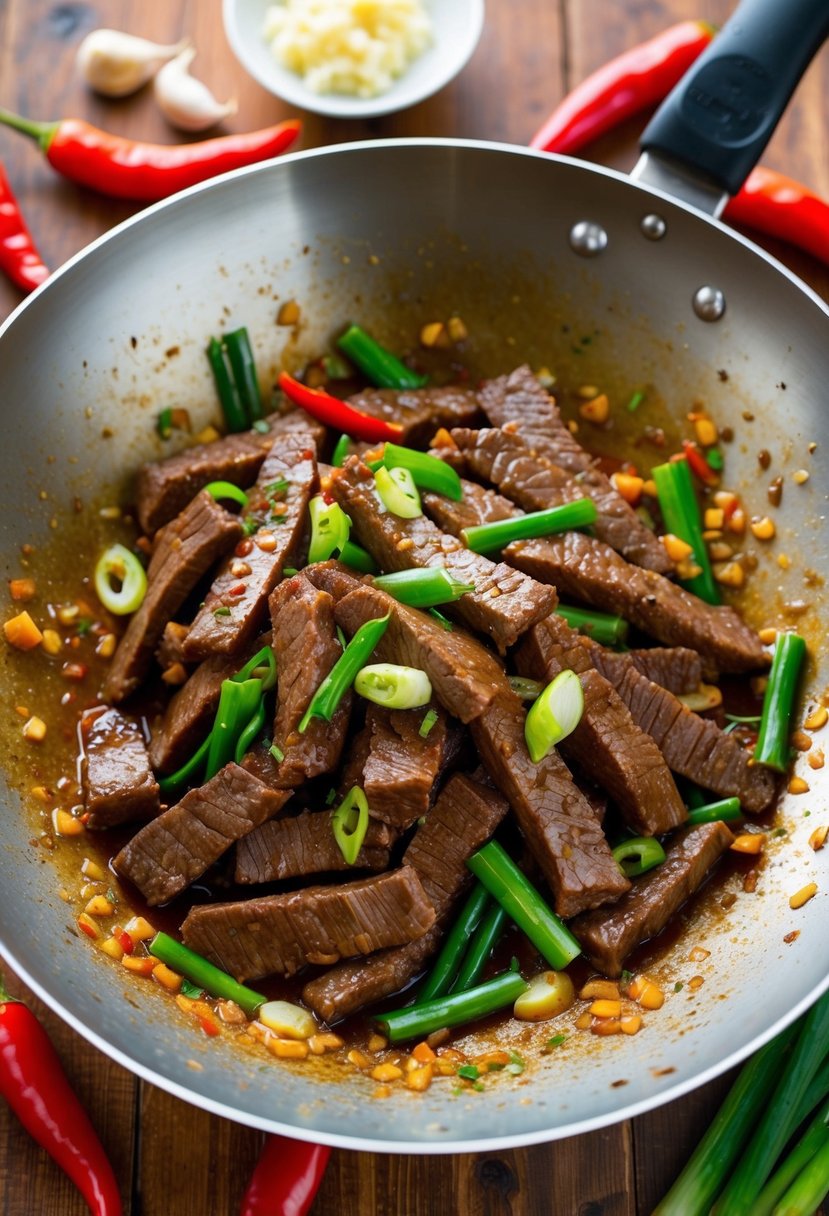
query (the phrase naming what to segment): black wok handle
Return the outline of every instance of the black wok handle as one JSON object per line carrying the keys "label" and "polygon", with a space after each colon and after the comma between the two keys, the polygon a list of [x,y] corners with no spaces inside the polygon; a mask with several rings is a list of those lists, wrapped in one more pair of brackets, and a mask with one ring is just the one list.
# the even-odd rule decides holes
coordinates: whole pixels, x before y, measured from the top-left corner
{"label": "black wok handle", "polygon": [[829,34],[829,0],[743,0],[717,36],[662,105],[642,135],[641,149],[663,155],[707,177],[730,194],[735,194],[757,162],[806,67]]}

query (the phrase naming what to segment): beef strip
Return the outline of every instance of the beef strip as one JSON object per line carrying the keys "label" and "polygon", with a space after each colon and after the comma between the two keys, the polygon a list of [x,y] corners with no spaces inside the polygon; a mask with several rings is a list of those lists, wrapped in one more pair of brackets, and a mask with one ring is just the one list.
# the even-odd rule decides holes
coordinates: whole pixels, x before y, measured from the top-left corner
{"label": "beef strip", "polygon": [[468,550],[455,538],[444,533],[423,515],[413,519],[403,519],[384,509],[375,490],[371,471],[356,458],[351,457],[331,487],[333,495],[351,518],[357,537],[385,570],[433,567],[445,567],[457,578],[475,587],[448,609],[471,627],[492,638],[501,653],[514,644],[524,631],[554,608],[557,599],[552,588],[531,582],[503,563],[494,563],[487,558]]}
{"label": "beef strip", "polygon": [[251,536],[249,551],[227,560],[217,574],[184,644],[184,654],[189,659],[202,659],[214,653],[234,653],[247,644],[262,627],[266,613],[268,596],[280,580],[283,568],[296,554],[307,518],[307,504],[319,485],[314,447],[307,431],[299,430],[276,439],[260,471],[257,483],[244,514],[255,522],[265,519]]}
{"label": "beef strip", "polygon": [[[352,867],[345,859],[333,835],[330,811],[303,813],[295,817],[269,821],[252,831],[237,844],[235,882],[244,884],[269,882],[328,872],[349,871]],[[388,867],[391,846],[397,836],[386,824],[370,818],[367,833],[352,868],[381,871]]]}
{"label": "beef strip", "polygon": [[370,749],[363,768],[363,786],[372,816],[403,831],[427,812],[453,733],[442,710],[425,738],[419,733],[427,708],[391,711],[371,705],[367,714],[367,723],[371,729]]}
{"label": "beef strip", "polygon": [[600,526],[607,542],[637,565],[670,575],[673,568],[664,548],[652,531],[648,529],[595,464],[589,453],[582,448],[562,420],[556,403],[541,385],[528,367],[524,366],[507,375],[485,383],[480,392],[481,403],[491,422],[497,427],[508,426],[520,435],[525,436],[537,454],[571,475],[576,476],[583,491],[595,501],[601,520]]}
{"label": "beef strip", "polygon": [[363,785],[363,771],[370,751],[372,730],[370,724],[365,724],[349,742],[348,754],[337,782],[337,790],[340,799],[344,798],[354,785]]}
{"label": "beef strip", "polygon": [[673,647],[656,647],[641,649],[633,649],[626,652],[626,659],[643,676],[678,696],[689,694],[698,690],[702,681],[702,664],[699,654],[687,647],[677,646]]}
{"label": "beef strip", "polygon": [[138,610],[134,613],[120,642],[103,684],[103,695],[107,701],[120,703],[140,686],[149,670],[155,648],[170,618],[178,611],[204,574],[242,535],[241,523],[202,489],[176,519],[157,532],[147,575],[148,581],[147,592]]}
{"label": "beef strip", "polygon": [[291,793],[271,790],[255,777],[231,762],[205,784],[188,792],[181,800],[139,831],[114,859],[115,869],[139,889],[150,906],[166,903],[197,879],[229,849],[233,843],[277,813],[289,798]]}
{"label": "beef strip", "polygon": [[476,393],[471,389],[455,386],[408,390],[366,389],[349,399],[350,404],[373,417],[400,424],[404,427],[398,442],[407,446],[426,447],[439,427],[464,426],[474,423],[481,415],[481,408]]}
{"label": "beef strip", "polygon": [[519,541],[508,546],[504,555],[508,561],[539,580],[552,582],[562,594],[601,610],[619,614],[652,636],[669,645],[687,646],[699,652],[706,675],[718,670],[739,673],[768,666],[768,658],[759,639],[731,607],[710,605],[656,573],[630,564],[606,544],[580,533],[570,532],[541,540]]}
{"label": "beef strip", "polygon": [[302,998],[322,1018],[329,1022],[338,1020],[367,1005],[399,991],[419,973],[428,959],[439,947],[442,930],[459,898],[471,883],[471,875],[465,863],[468,857],[488,840],[506,813],[509,805],[498,793],[459,773],[448,781],[404,855],[404,863],[414,868],[437,915],[436,924],[423,937],[408,945],[383,951],[364,961],[342,964],[306,984]]}
{"label": "beef strip", "polygon": [[150,819],[158,813],[160,806],[158,785],[152,773],[143,735],[138,725],[115,709],[92,710],[82,717],[80,726],[83,745],[82,781],[84,806],[88,816],[87,827],[91,829],[109,828],[138,819]]}
{"label": "beef strip", "polygon": [[681,906],[700,886],[718,859],[733,841],[733,835],[723,822],[688,827],[670,842],[666,849],[666,860],[659,866],[637,880],[630,892],[622,897],[613,908],[584,913],[569,925],[591,963],[610,979],[621,975],[625,959],[636,947],[657,935]]}
{"label": "beef strip", "polygon": [[242,902],[201,906],[191,909],[182,926],[183,942],[242,982],[277,973],[291,976],[307,963],[329,965],[347,957],[368,954],[385,947],[401,945],[419,938],[434,924],[435,912],[413,867],[405,865],[394,871],[336,887],[312,886],[286,894],[256,898]]}
{"label": "beef strip", "polygon": [[162,720],[153,730],[149,751],[153,767],[157,772],[170,773],[176,770],[197,747],[207,732],[218,705],[223,681],[233,676],[240,667],[240,658],[229,656],[217,655],[201,663],[167,704]]}

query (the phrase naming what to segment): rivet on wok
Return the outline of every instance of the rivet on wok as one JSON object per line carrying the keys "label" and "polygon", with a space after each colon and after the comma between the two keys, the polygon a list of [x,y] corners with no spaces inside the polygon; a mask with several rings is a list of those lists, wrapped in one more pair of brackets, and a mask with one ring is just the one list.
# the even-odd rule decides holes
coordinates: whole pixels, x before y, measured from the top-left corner
{"label": "rivet on wok", "polygon": [[663,217],[654,213],[650,213],[642,218],[640,226],[642,232],[645,237],[650,240],[655,241],[662,239],[665,235],[667,230],[667,224]]}
{"label": "rivet on wok", "polygon": [[694,310],[697,316],[704,321],[711,322],[720,320],[724,314],[726,306],[725,298],[721,290],[705,284],[695,292],[692,301]]}
{"label": "rivet on wok", "polygon": [[580,221],[574,225],[570,232],[569,239],[571,247],[577,254],[583,257],[594,257],[604,251],[608,243],[608,237],[606,232],[599,224],[588,221]]}

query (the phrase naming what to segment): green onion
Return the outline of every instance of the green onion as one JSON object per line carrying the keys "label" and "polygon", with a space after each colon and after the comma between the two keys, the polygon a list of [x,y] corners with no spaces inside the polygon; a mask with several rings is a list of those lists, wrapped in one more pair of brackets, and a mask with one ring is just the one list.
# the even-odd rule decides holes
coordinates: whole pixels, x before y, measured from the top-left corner
{"label": "green onion", "polygon": [[453,623],[443,614],[436,608],[428,608],[428,614],[436,620],[445,631],[452,632],[454,628]]}
{"label": "green onion", "polygon": [[430,708],[424,716],[418,732],[421,738],[427,738],[433,728],[438,720],[438,713],[434,708]]}
{"label": "green onion", "polygon": [[231,370],[248,423],[262,419],[262,402],[253,354],[247,329],[243,327],[224,335],[224,344]]}
{"label": "green onion", "polygon": [[524,701],[533,702],[540,696],[544,689],[545,685],[534,679],[518,676],[510,676],[508,679],[511,689]]}
{"label": "green onion", "polygon": [[476,882],[466,902],[445,938],[440,952],[429,974],[418,992],[416,1005],[421,1005],[445,994],[449,991],[461,963],[466,946],[479,924],[490,901],[489,893],[480,883]]}
{"label": "green onion", "polygon": [[354,375],[353,370],[346,361],[341,358],[336,354],[328,354],[322,357],[322,364],[326,377],[330,380],[345,380],[349,379]]}
{"label": "green onion", "polygon": [[567,1034],[562,1033],[554,1036],[547,1041],[545,1045],[545,1050],[551,1050],[565,1043],[568,1037]]}
{"label": "green onion", "polygon": [[634,392],[627,404],[627,411],[631,413],[635,412],[644,400],[646,394],[640,390],[635,392]]}
{"label": "green onion", "polygon": [[276,684],[276,659],[272,646],[266,645],[256,652],[240,670],[231,677],[234,682],[242,683],[254,677],[262,680],[262,691],[268,691]]}
{"label": "green onion", "polygon": [[326,561],[334,553],[340,551],[348,539],[351,521],[340,505],[336,502],[328,503],[318,494],[309,501],[309,511],[311,522],[311,536],[308,554],[308,564]]}
{"label": "green onion", "polygon": [[525,722],[525,738],[531,759],[536,764],[547,755],[555,745],[572,733],[581,719],[584,708],[584,698],[580,680],[574,671],[567,669],[560,672],[547,686],[530,707]]}
{"label": "green onion", "polygon": [[354,679],[354,691],[366,699],[389,709],[413,709],[428,704],[432,696],[432,687],[428,675],[420,669],[389,663],[380,663],[362,667]]}
{"label": "green onion", "polygon": [[724,466],[724,458],[720,449],[716,448],[711,448],[705,454],[705,458],[708,465],[713,471],[718,472],[722,470]]}
{"label": "green onion", "polygon": [[736,797],[732,797],[697,806],[689,810],[686,822],[690,825],[694,825],[720,821],[728,822],[737,820],[742,818],[741,801]]}
{"label": "green onion", "polygon": [[260,695],[257,708],[249,722],[242,730],[238,737],[234,751],[234,759],[236,764],[240,764],[253,743],[264,727],[266,718],[265,703],[264,698]]}
{"label": "green onion", "polygon": [[797,1176],[774,1209],[775,1216],[810,1216],[819,1209],[829,1190],[829,1135],[827,1135],[811,1159]]}
{"label": "green onion", "polygon": [[173,428],[173,412],[172,408],[168,407],[159,412],[157,418],[156,427],[157,433],[161,439],[166,440],[171,436]]}
{"label": "green onion", "polygon": [[116,615],[125,615],[133,613],[139,608],[145,597],[147,588],[147,578],[145,570],[138,558],[123,545],[116,543],[105,550],[96,564],[94,572],[94,583],[97,596],[106,609]]}
{"label": "green onion", "polygon": [[423,387],[429,381],[427,377],[414,372],[399,359],[383,347],[364,330],[357,325],[352,325],[337,339],[337,346],[363,373],[370,382],[377,387],[393,389],[407,389]]}
{"label": "green onion", "polygon": [[791,716],[802,665],[806,655],[806,643],[800,635],[790,632],[779,634],[775,643],[772,664],[764,696],[760,726],[753,756],[756,762],[781,772],[787,769],[789,761],[789,737]]}
{"label": "green onion", "polygon": [[509,970],[478,986],[465,991],[437,997],[422,1004],[415,1005],[396,1012],[378,1015],[375,1020],[391,1043],[424,1037],[438,1029],[449,1028],[477,1020],[512,1004],[529,986],[519,973]]}
{"label": "green onion", "polygon": [[612,850],[613,857],[627,878],[637,877],[662,864],[665,860],[666,855],[659,841],[654,838],[635,837],[626,840]]}
{"label": "green onion", "polygon": [[243,508],[248,506],[249,499],[247,494],[237,486],[227,481],[219,480],[207,484],[204,488],[216,500],[229,499],[236,502]]}
{"label": "green onion", "polygon": [[456,1075],[462,1079],[475,1081],[479,1079],[480,1075],[480,1071],[476,1065],[461,1065],[457,1070]]}
{"label": "green onion", "polygon": [[514,541],[536,538],[571,529],[583,527],[594,523],[598,515],[595,504],[590,498],[582,498],[559,506],[468,528],[462,530],[461,537],[469,549],[483,554],[502,549]]}
{"label": "green onion", "polygon": [[515,923],[526,935],[554,970],[562,970],[581,953],[581,947],[570,931],[548,906],[542,897],[498,843],[494,840],[489,842],[467,860],[467,865]]}
{"label": "green onion", "polygon": [[268,434],[270,431],[270,426],[267,420],[263,419],[257,419],[252,424],[252,429],[259,434]]}
{"label": "green onion", "polygon": [[685,587],[710,604],[717,605],[722,601],[713,576],[706,546],[703,538],[700,512],[687,459],[683,457],[674,461],[667,462],[652,469],[652,476],[656,485],[658,500],[667,531],[672,533],[691,546],[693,553],[691,560],[702,572],[682,582]]}
{"label": "green onion", "polygon": [[464,991],[476,985],[489,959],[509,920],[507,914],[501,905],[493,901],[485,912],[481,921],[470,942],[451,989],[454,992]]}
{"label": "green onion", "polygon": [[335,840],[346,862],[350,865],[354,865],[364,842],[369,824],[369,807],[364,791],[358,786],[353,786],[341,804],[332,813],[331,825]]}
{"label": "green onion", "polygon": [[404,468],[410,471],[415,483],[420,489],[431,490],[455,501],[462,500],[462,488],[460,478],[455,470],[449,465],[435,456],[386,441],[384,448],[383,463],[388,469]]}
{"label": "green onion", "polygon": [[606,646],[617,646],[627,641],[629,628],[628,622],[621,617],[596,611],[559,604],[555,610],[571,627],[588,636],[600,644]]}
{"label": "green onion", "polygon": [[263,685],[260,679],[249,679],[242,682],[228,679],[222,682],[219,704],[210,738],[210,744],[207,756],[204,781],[209,781],[228,763],[235,757],[237,745],[242,734],[257,714],[262,697]]}
{"label": "green onion", "polygon": [[333,450],[331,463],[333,467],[342,467],[348,454],[351,443],[351,437],[343,432],[340,436]]}
{"label": "green onion", "polygon": [[304,733],[313,717],[330,721],[347,690],[352,686],[355,677],[382,638],[388,626],[390,617],[388,615],[368,621],[359,628],[329,673],[322,682],[313,697],[298,727],[299,734]]}
{"label": "green onion", "polygon": [[[771,1216],[777,1209],[777,1202],[790,1193],[790,1188],[821,1149],[829,1142],[829,1128],[826,1123],[829,1118],[829,1102],[824,1102],[796,1145],[784,1158],[782,1163],[769,1179],[755,1202],[753,1216]],[[796,1211],[810,1212],[821,1203],[822,1196],[808,1208],[792,1209]],[[829,1188],[829,1166],[825,1173],[825,1185]]]}
{"label": "green onion", "polygon": [[373,557],[364,548],[348,539],[342,546],[339,556],[341,561],[352,568],[363,573],[374,573],[377,567]]}
{"label": "green onion", "polygon": [[225,972],[165,933],[159,931],[149,944],[149,953],[214,997],[234,1001],[250,1018],[254,1017],[259,1009],[267,1001],[266,997],[240,984]]}
{"label": "green onion", "polygon": [[248,418],[237,386],[226,361],[222,343],[215,338],[211,338],[206,352],[212,369],[219,398],[227,429],[232,433],[242,432],[248,428]]}
{"label": "green onion", "polygon": [[187,785],[195,784],[198,776],[202,771],[210,748],[212,731],[204,740],[192,757],[173,773],[167,776],[158,778],[158,784],[161,792],[167,800],[174,797]]}
{"label": "green onion", "polygon": [[375,485],[382,502],[388,511],[402,518],[417,518],[423,514],[419,493],[411,473],[408,469],[400,468],[391,469],[381,466],[374,474]]}
{"label": "green onion", "polygon": [[284,759],[284,753],[280,747],[275,743],[272,743],[271,747],[268,749],[270,754],[278,764],[281,764]]}
{"label": "green onion", "polygon": [[459,582],[449,571],[442,567],[409,569],[379,576],[374,579],[374,586],[390,595],[398,601],[411,607],[426,608],[453,602],[475,589],[474,584]]}

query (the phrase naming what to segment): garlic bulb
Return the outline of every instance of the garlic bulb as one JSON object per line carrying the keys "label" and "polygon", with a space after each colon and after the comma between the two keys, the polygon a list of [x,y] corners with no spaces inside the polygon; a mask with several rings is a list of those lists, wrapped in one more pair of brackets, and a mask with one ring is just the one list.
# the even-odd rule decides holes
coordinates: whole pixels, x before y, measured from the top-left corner
{"label": "garlic bulb", "polygon": [[85,82],[95,91],[110,97],[121,97],[136,91],[154,75],[161,65],[181,53],[188,45],[187,40],[171,45],[163,45],[115,30],[102,28],[88,34],[77,49],[76,62]]}
{"label": "garlic bulb", "polygon": [[191,47],[184,50],[174,59],[163,66],[155,78],[154,91],[158,105],[169,122],[180,129],[192,132],[205,130],[237,111],[237,103],[234,98],[223,104],[216,99],[206,85],[189,74],[188,69],[195,55],[195,49]]}

